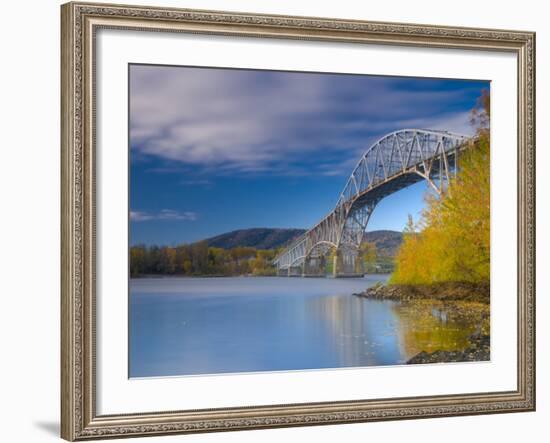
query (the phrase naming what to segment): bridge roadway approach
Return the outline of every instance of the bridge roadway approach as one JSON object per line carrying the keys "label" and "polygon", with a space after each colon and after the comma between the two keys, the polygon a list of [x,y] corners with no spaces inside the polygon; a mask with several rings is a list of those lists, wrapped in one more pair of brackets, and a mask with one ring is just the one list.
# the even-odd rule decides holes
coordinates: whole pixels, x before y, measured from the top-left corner
{"label": "bridge roadway approach", "polygon": [[474,146],[475,138],[443,131],[416,129],[403,129],[386,135],[373,144],[360,159],[347,181],[334,209],[318,223],[297,239],[273,260],[279,276],[325,276],[329,268],[333,277],[351,277],[364,275],[363,264],[360,247],[370,218],[377,204],[384,198],[421,180],[426,180],[436,193],[441,194],[448,184],[451,177],[457,173],[459,165],[459,154],[464,150]]}

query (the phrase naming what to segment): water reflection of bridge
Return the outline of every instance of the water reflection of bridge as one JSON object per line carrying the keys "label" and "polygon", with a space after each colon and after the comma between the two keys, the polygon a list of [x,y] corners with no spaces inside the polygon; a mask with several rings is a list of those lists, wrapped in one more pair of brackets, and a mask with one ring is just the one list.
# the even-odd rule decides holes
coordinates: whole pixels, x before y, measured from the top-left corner
{"label": "water reflection of bridge", "polygon": [[407,357],[402,353],[400,332],[400,316],[393,309],[394,302],[386,301],[368,300],[347,294],[307,298],[306,305],[308,312],[313,313],[318,321],[318,334],[326,338],[321,341],[325,348],[324,352],[331,353],[338,362],[334,367],[361,367],[403,363]]}
{"label": "water reflection of bridge", "polygon": [[405,129],[385,135],[369,148],[361,158],[349,178],[334,209],[316,225],[305,233],[275,258],[274,262],[280,276],[324,276],[327,272],[327,268],[332,268],[331,272],[334,277],[356,276],[364,274],[362,261],[360,255],[360,248],[365,230],[376,205],[384,198],[421,180],[426,180],[436,193],[441,193],[449,179],[458,169],[458,158],[461,151],[473,145],[473,138],[444,131],[413,129]]}

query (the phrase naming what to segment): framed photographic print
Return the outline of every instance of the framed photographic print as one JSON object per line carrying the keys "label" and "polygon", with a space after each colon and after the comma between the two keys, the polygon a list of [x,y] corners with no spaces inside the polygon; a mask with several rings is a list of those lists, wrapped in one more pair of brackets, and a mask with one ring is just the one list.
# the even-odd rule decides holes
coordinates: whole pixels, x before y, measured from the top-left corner
{"label": "framed photographic print", "polygon": [[535,169],[535,35],[526,32],[84,3],[62,5],[62,438],[73,440],[525,411],[535,409],[535,221],[534,217]]}

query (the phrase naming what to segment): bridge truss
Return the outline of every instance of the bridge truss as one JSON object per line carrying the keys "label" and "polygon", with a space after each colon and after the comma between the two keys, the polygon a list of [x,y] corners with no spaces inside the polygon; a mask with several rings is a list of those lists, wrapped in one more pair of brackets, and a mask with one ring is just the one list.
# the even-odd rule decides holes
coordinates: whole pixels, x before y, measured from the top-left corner
{"label": "bridge truss", "polygon": [[363,274],[360,257],[360,248],[367,225],[376,206],[382,199],[421,180],[426,180],[436,193],[441,194],[448,184],[450,178],[458,171],[458,158],[461,151],[473,145],[473,139],[466,136],[443,131],[415,129],[404,129],[386,135],[373,144],[359,160],[340,195],[335,208],[317,224],[296,240],[274,259],[279,275],[321,276],[325,274],[327,260],[332,259],[332,272],[334,276],[351,276]]}

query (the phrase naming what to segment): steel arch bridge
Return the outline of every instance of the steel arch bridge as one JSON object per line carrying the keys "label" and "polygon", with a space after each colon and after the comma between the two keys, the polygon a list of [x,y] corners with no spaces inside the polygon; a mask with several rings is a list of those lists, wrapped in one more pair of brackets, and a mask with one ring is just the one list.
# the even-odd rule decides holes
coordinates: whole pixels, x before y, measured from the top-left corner
{"label": "steel arch bridge", "polygon": [[363,275],[361,262],[358,258],[364,233],[370,218],[376,206],[383,198],[415,183],[421,180],[426,180],[436,193],[441,194],[451,176],[457,172],[459,152],[474,145],[474,138],[443,131],[416,129],[403,129],[386,135],[374,143],[359,160],[340,195],[335,208],[317,224],[296,240],[273,260],[279,275],[320,276],[325,274],[325,266],[328,258],[332,255],[332,270],[334,277]]}

